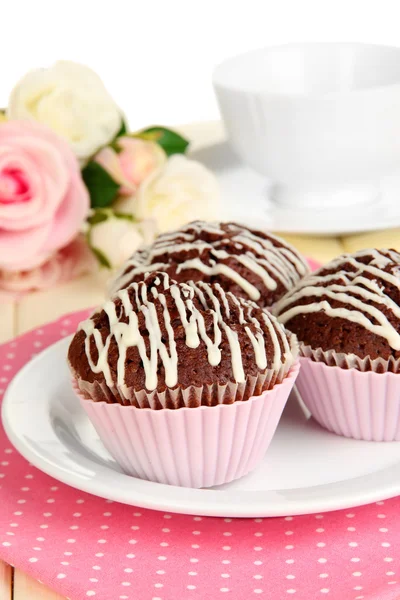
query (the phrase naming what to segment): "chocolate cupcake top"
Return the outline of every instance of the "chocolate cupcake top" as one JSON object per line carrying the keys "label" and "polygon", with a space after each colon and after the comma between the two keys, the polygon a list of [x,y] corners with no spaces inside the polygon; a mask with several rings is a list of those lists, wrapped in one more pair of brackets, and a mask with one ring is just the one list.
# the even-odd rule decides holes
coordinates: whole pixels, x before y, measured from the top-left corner
{"label": "chocolate cupcake top", "polygon": [[270,369],[278,373],[283,364],[287,371],[295,358],[297,347],[295,336],[286,332],[275,318],[255,304],[225,292],[220,285],[201,282],[180,284],[172,281],[166,273],[153,273],[140,283],[135,282],[119,292],[97,312],[81,324],[70,345],[68,357],[74,377],[78,380],[101,382],[110,388],[159,391],[169,388],[245,382],[247,376],[256,376]]}
{"label": "chocolate cupcake top", "polygon": [[400,254],[393,250],[366,249],[355,253],[340,256],[303,280],[276,305],[275,312],[281,322],[298,336],[300,342],[314,349],[333,350],[337,353],[344,353],[372,359],[396,359],[400,357]]}
{"label": "chocolate cupcake top", "polygon": [[298,282],[309,270],[306,262],[297,251],[283,240],[269,233],[254,230],[235,223],[209,223],[198,221],[189,224],[177,231],[160,235],[153,245],[138,252],[128,261],[112,286],[112,293],[127,286],[131,283],[142,280],[145,273],[156,271],[167,272],[171,277],[180,282],[202,280],[210,283],[219,282],[224,290],[254,301],[263,306],[270,306],[280,298]]}

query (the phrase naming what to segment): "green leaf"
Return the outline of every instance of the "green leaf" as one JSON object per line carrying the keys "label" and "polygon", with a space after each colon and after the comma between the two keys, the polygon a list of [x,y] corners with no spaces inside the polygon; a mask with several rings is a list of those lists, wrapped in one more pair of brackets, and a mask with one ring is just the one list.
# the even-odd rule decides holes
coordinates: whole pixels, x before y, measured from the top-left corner
{"label": "green leaf", "polygon": [[108,219],[109,215],[105,212],[101,210],[96,210],[87,220],[90,225],[93,226],[98,224]]}
{"label": "green leaf", "polygon": [[101,165],[94,161],[90,161],[82,170],[82,177],[90,195],[91,203],[91,208],[104,208],[112,204],[117,195],[120,185],[116,183],[105,169]]}
{"label": "green leaf", "polygon": [[122,150],[122,149],[118,142],[118,138],[116,138],[109,144],[109,148],[110,146],[118,155]]}
{"label": "green leaf", "polygon": [[154,141],[162,147],[168,156],[174,154],[185,153],[185,152],[190,142],[174,131],[160,126],[155,126],[140,131],[134,134],[135,137],[150,141]]}
{"label": "green leaf", "polygon": [[131,214],[119,212],[117,211],[113,211],[113,214],[116,218],[123,219],[127,220],[131,222],[135,221],[135,218]]}
{"label": "green leaf", "polygon": [[111,265],[105,254],[97,248],[90,246],[91,250],[95,256],[101,266],[106,268],[111,269]]}
{"label": "green leaf", "polygon": [[109,144],[109,145],[115,152],[120,153],[121,149],[118,144],[118,138],[122,136],[127,134],[127,127],[126,123],[122,117],[121,120],[121,126],[115,137]]}
{"label": "green leaf", "polygon": [[121,117],[121,126],[118,132],[115,137],[115,139],[124,135],[127,133],[127,125],[123,117]]}

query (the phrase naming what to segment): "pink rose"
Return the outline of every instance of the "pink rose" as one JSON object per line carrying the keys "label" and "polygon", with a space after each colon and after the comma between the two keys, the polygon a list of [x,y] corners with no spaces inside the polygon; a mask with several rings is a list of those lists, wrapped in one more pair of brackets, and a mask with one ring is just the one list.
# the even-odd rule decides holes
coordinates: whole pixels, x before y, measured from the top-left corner
{"label": "pink rose", "polygon": [[57,250],[64,247],[76,236],[89,208],[89,196],[81,177],[79,165],[68,143],[42,124],[25,121],[9,121],[0,125],[0,269],[11,271],[29,270],[43,263]]}
{"label": "pink rose", "polygon": [[159,145],[154,142],[125,136],[121,136],[117,141],[119,152],[110,147],[103,148],[96,156],[94,160],[98,163],[108,172],[115,182],[121,185],[120,194],[125,195],[131,195],[144,180],[154,171],[165,163],[166,159],[166,155],[163,149]]}
{"label": "pink rose", "polygon": [[92,269],[96,268],[96,261],[86,242],[84,236],[79,236],[63,249],[57,251],[52,257],[40,266],[29,271],[11,272],[0,272],[0,301],[9,301],[17,298],[27,292],[48,289],[60,283],[64,283],[88,272]]}

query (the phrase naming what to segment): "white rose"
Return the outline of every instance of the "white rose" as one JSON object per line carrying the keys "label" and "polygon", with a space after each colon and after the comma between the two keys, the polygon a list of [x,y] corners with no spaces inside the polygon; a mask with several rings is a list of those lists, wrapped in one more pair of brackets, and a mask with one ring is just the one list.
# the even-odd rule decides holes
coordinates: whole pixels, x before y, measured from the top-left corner
{"label": "white rose", "polygon": [[40,69],[29,72],[17,83],[10,95],[7,113],[8,119],[30,119],[46,124],[70,143],[76,155],[82,162],[115,137],[121,126],[121,112],[107,91],[98,75],[86,66],[69,61],[60,61],[46,69]]}
{"label": "white rose", "polygon": [[200,163],[189,159],[182,155],[173,155],[163,166],[148,177],[140,186],[135,197],[135,214],[140,219],[152,219],[156,221],[158,231],[163,232],[176,229],[188,222],[195,220],[212,220],[218,217],[218,207],[220,196],[219,186],[213,173]]}
{"label": "white rose", "polygon": [[111,268],[114,269],[122,265],[140,246],[149,244],[153,241],[155,230],[154,225],[151,221],[135,222],[123,217],[116,216],[110,211],[107,215],[106,219],[90,227],[89,236],[91,247],[105,258]]}

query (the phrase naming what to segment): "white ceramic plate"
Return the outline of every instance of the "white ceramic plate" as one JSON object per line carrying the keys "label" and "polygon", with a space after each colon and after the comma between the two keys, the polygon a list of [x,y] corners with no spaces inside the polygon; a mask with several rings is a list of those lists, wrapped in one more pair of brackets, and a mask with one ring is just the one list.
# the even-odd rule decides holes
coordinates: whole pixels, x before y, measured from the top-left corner
{"label": "white ceramic plate", "polygon": [[220,142],[192,153],[193,158],[200,161],[213,171],[219,180],[223,199],[220,216],[221,220],[236,220],[277,232],[302,233],[321,235],[337,235],[389,228],[400,226],[400,176],[388,178],[381,183],[381,195],[373,202],[366,205],[332,208],[293,209],[280,206],[269,199],[269,187],[266,179],[242,163],[234,154],[227,142]]}
{"label": "white ceramic plate", "polygon": [[400,494],[400,443],[372,443],[349,440],[328,433],[307,417],[294,396],[291,397],[272,444],[259,468],[241,480],[212,489],[193,490],[153,483],[125,475],[106,451],[72,391],[65,359],[70,337],[58,342],[36,357],[21,370],[9,387],[3,402],[2,414],[4,426],[11,441],[24,457],[37,467],[57,479],[81,490],[109,499],[142,507],[190,514],[233,517],[258,517],[303,514],[346,508],[388,498]]}

